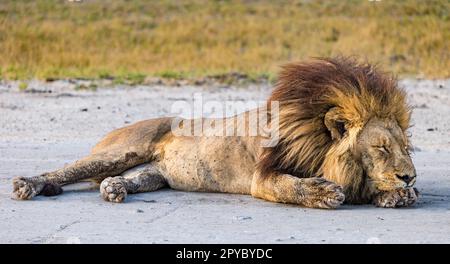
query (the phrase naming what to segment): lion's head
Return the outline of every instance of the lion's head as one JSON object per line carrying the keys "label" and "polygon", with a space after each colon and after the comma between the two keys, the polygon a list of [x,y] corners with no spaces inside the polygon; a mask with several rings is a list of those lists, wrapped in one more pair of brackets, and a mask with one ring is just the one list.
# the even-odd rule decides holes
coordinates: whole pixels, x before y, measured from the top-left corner
{"label": "lion's head", "polygon": [[357,139],[357,143],[354,148],[355,159],[360,159],[362,167],[367,176],[368,183],[378,190],[387,191],[395,189],[413,186],[416,180],[416,174],[415,169],[409,154],[409,148],[406,135],[394,120],[382,120],[378,118],[371,118],[366,124],[359,134]]}
{"label": "lion's head", "polygon": [[412,186],[415,182],[415,170],[409,154],[410,145],[406,131],[409,126],[411,110],[406,101],[406,93],[398,88],[396,79],[380,71],[370,64],[361,64],[349,58],[335,58],[331,59],[318,59],[303,63],[292,63],[284,66],[276,86],[269,101],[279,101],[279,142],[275,147],[264,149],[258,168],[264,173],[273,170],[301,177],[313,177],[322,176],[343,186],[347,201],[356,203],[365,202],[374,194],[380,191],[387,191]]}

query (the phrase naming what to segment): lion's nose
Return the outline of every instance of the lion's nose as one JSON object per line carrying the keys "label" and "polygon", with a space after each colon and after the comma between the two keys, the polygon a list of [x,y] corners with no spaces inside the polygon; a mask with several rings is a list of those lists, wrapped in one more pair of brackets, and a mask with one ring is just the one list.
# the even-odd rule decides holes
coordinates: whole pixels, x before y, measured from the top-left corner
{"label": "lion's nose", "polygon": [[396,174],[396,177],[401,180],[408,184],[413,180],[415,176],[411,176],[406,174],[407,175],[400,175]]}

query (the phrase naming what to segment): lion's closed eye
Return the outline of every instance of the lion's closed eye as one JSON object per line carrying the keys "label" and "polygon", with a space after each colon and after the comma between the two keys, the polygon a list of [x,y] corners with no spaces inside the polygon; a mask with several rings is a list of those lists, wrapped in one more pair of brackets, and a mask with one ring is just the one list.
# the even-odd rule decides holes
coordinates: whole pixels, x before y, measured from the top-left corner
{"label": "lion's closed eye", "polygon": [[375,148],[379,151],[385,154],[389,154],[390,152],[390,151],[388,147],[384,145],[380,146],[378,145],[372,146]]}

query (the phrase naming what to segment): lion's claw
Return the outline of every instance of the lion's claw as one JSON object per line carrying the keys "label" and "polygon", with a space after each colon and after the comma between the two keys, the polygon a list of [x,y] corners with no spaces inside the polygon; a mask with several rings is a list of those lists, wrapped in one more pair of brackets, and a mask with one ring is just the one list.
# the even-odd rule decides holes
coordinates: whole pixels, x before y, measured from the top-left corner
{"label": "lion's claw", "polygon": [[312,207],[318,208],[331,209],[336,208],[342,204],[345,200],[345,195],[344,195],[342,187],[334,183],[321,178],[312,178],[308,179],[315,182],[312,186],[314,195],[311,197],[314,197],[311,202]]}

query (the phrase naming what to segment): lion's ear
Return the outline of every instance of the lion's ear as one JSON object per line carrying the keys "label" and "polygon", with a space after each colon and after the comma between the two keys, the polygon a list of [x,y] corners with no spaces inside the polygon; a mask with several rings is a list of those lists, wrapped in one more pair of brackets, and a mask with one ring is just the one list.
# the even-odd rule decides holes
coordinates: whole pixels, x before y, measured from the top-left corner
{"label": "lion's ear", "polygon": [[324,120],[325,125],[330,132],[333,140],[338,140],[342,138],[346,132],[346,121],[341,117],[339,113],[339,109],[335,108],[331,108],[325,115]]}

